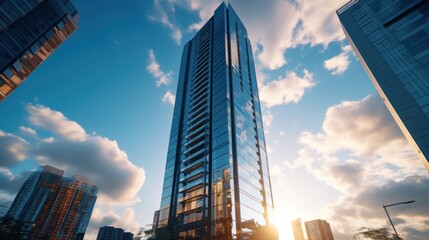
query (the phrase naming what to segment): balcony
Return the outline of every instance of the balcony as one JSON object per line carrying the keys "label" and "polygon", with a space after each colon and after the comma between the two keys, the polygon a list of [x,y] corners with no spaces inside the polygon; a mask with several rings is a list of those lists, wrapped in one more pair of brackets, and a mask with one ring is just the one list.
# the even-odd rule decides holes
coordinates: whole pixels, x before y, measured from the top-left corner
{"label": "balcony", "polygon": [[187,200],[195,198],[200,198],[207,196],[204,193],[204,188],[202,187],[198,189],[190,192],[187,192],[185,196],[181,198],[178,199],[178,203],[180,203]]}
{"label": "balcony", "polygon": [[202,158],[205,154],[205,148],[203,148],[198,151],[186,157],[182,162],[186,164],[187,164],[188,161],[190,163],[196,160],[196,158]]}
{"label": "balcony", "polygon": [[187,156],[191,155],[191,156],[196,153],[200,151],[205,149],[205,141],[201,141],[196,144],[190,147],[182,153],[185,154]]}
{"label": "balcony", "polygon": [[200,209],[199,208],[203,207],[203,202],[198,200],[190,203],[185,204],[185,206],[184,207],[180,206],[177,209],[177,214],[187,213],[192,211],[196,211]]}
{"label": "balcony", "polygon": [[201,106],[199,107],[201,108],[196,109],[188,115],[188,119],[190,119],[197,115],[198,115],[202,112],[207,110],[208,106],[207,105],[203,105]]}
{"label": "balcony", "polygon": [[191,101],[191,105],[197,103],[203,99],[203,98],[207,98],[208,94],[208,90],[207,92],[203,92],[203,94],[199,96],[192,96],[190,100]]}
{"label": "balcony", "polygon": [[195,131],[189,132],[186,136],[185,134],[185,139],[189,140],[185,144],[186,147],[190,147],[197,141],[195,140],[201,138],[201,137],[206,135],[206,125],[202,125],[200,128],[193,130]]}
{"label": "balcony", "polygon": [[186,131],[186,132],[190,132],[203,126],[205,126],[207,118],[202,118],[204,119],[200,119],[200,121],[193,121],[196,119],[192,119],[193,123],[192,124],[188,123],[188,127]]}
{"label": "balcony", "polygon": [[185,184],[185,185],[179,187],[178,191],[180,192],[184,192],[183,191],[191,189],[198,186],[203,186],[204,184],[204,178],[202,178],[189,184]]}
{"label": "balcony", "polygon": [[204,156],[202,157],[191,164],[187,165],[182,167],[181,172],[184,173],[189,173],[197,169],[198,168],[202,167],[204,164],[205,159]]}
{"label": "balcony", "polygon": [[208,112],[207,111],[203,111],[202,113],[196,116],[195,116],[191,119],[190,120],[188,123],[188,125],[192,124],[192,123],[201,119],[203,119],[207,118],[208,114]]}
{"label": "balcony", "polygon": [[179,181],[180,182],[188,181],[188,179],[192,179],[193,177],[197,175],[205,172],[205,169],[203,168],[199,168],[201,169],[197,169],[193,172],[184,174],[185,173],[182,173],[180,178]]}

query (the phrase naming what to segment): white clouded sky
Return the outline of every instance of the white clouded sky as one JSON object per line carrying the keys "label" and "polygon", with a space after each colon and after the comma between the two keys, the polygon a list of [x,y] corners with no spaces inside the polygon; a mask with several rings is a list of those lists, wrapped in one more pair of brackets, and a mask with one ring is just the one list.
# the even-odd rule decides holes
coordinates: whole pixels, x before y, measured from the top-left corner
{"label": "white clouded sky", "polygon": [[[101,225],[110,224],[130,230],[151,223],[154,211],[159,207],[165,162],[182,47],[211,16],[221,1],[206,0],[126,1],[113,0],[109,5],[99,0],[92,1],[74,0],[81,17],[79,30],[69,39],[16,91],[0,105],[0,200],[10,199],[27,175],[38,163],[49,163],[65,169],[66,173],[86,175],[100,187],[100,195],[90,223],[89,236],[94,236]],[[359,227],[390,227],[381,205],[397,201],[418,200],[415,204],[392,209],[392,214],[398,223],[398,232],[406,239],[424,239],[429,233],[429,213],[425,207],[429,186],[427,173],[391,118],[346,41],[334,11],[347,1],[326,0],[310,1],[299,0],[247,1],[230,0],[246,27],[253,47],[261,99],[276,210],[282,239],[292,239],[290,221],[301,217],[304,221],[322,218],[331,223],[336,239],[350,239]]]}

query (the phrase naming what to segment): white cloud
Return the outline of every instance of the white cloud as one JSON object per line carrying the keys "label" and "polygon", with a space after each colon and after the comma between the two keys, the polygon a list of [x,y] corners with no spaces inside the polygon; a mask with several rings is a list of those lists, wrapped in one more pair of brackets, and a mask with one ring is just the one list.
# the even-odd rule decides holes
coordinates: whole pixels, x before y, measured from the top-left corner
{"label": "white cloud", "polygon": [[[234,8],[246,26],[254,47],[259,43],[262,47],[257,55],[263,66],[270,69],[276,69],[282,66],[287,62],[284,55],[287,50],[301,45],[309,44],[313,46],[320,44],[325,47],[331,42],[343,40],[345,38],[335,12],[342,4],[335,0],[303,1],[305,0],[291,1],[278,0],[270,1],[254,1],[231,1]],[[192,24],[188,26],[188,30],[198,30],[212,16],[214,11],[222,1],[196,0],[175,0],[175,4],[187,6],[190,10],[197,11],[201,21]]]}
{"label": "white cloud", "polygon": [[[334,227],[336,239],[350,239],[359,227],[386,227],[388,223],[381,207],[382,204],[413,199],[418,199],[423,202],[427,202],[425,190],[428,180],[426,171],[394,121],[381,100],[378,96],[370,96],[358,101],[345,101],[328,109],[323,124],[323,131],[316,133],[306,131],[301,134],[299,141],[303,146],[298,152],[298,157],[292,164],[285,161],[285,167],[294,168],[302,166],[314,177],[339,191],[340,197],[337,202],[325,207],[325,217]],[[422,236],[429,231],[428,227],[421,223],[429,220],[429,213],[425,210],[419,210],[423,205],[417,206],[415,210],[410,209],[397,217],[400,221],[399,227],[409,239],[424,239]],[[420,216],[412,211],[421,211]]]}
{"label": "white cloud", "polygon": [[85,176],[100,189],[100,198],[106,201],[117,203],[130,203],[138,201],[137,194],[143,184],[145,177],[145,173],[143,169],[136,166],[129,160],[126,153],[120,149],[116,141],[100,136],[88,136],[85,141],[56,140],[52,142],[41,142],[32,150],[41,165],[45,164],[52,165],[65,170],[68,174],[77,174]]}
{"label": "white cloud", "polygon": [[164,95],[162,99],[162,102],[166,103],[170,103],[170,104],[174,105],[175,101],[175,95],[170,92],[172,91],[167,91]]}
{"label": "white cloud", "polygon": [[[286,64],[285,52],[289,49],[305,44],[316,45],[321,44],[326,47],[330,42],[343,40],[344,36],[334,11],[341,6],[336,0],[321,0],[316,3],[305,1],[285,1],[281,0],[269,1],[253,1],[232,1],[232,5],[244,23],[248,30],[249,37],[253,43],[258,81],[261,91],[261,100],[266,103],[268,107],[291,103],[296,103],[302,98],[305,91],[315,85],[312,79],[312,75],[307,71],[304,77],[300,78],[294,73],[289,73],[285,79],[276,80],[264,86],[267,79],[263,69],[277,69]],[[188,31],[197,30],[201,27],[212,17],[215,9],[223,2],[210,0],[170,0],[170,9],[179,6],[198,13],[199,21],[188,26]],[[335,68],[334,64],[339,61],[334,60],[328,62],[326,66],[330,67],[340,74],[345,70],[343,65]]]}
{"label": "white cloud", "polygon": [[293,44],[295,46],[302,44],[309,44],[313,46],[320,44],[326,47],[330,43],[336,41],[341,41],[345,38],[338,19],[336,15],[336,10],[343,5],[345,1],[341,2],[334,0],[323,0],[313,1],[297,0],[297,5],[299,6],[300,20],[300,24],[294,37]]}
{"label": "white cloud", "polygon": [[336,203],[328,206],[326,209],[332,213],[330,223],[335,226],[334,230],[336,235],[344,236],[339,239],[348,239],[361,227],[384,227],[390,229],[390,224],[381,205],[412,200],[417,200],[416,202],[409,205],[396,206],[389,210],[392,218],[399,233],[402,238],[406,239],[425,240],[429,233],[429,212],[426,204],[428,200],[427,190],[429,186],[429,178],[420,176],[414,176],[412,175],[402,180],[394,181],[390,181],[383,185],[379,186],[373,186],[363,189],[358,189],[355,195],[348,196],[341,199]]}
{"label": "white cloud", "polygon": [[171,84],[170,83],[171,81],[172,71],[165,73],[161,70],[160,66],[156,59],[155,55],[152,49],[150,49],[149,52],[149,64],[146,69],[153,77],[157,79],[156,83],[157,87],[158,87],[164,84],[165,85]]}
{"label": "white cloud", "polygon": [[257,59],[255,59],[255,69],[257,81],[258,86],[262,86],[268,79],[268,75],[267,77],[266,71],[263,67],[259,60]]}
{"label": "white cloud", "polygon": [[[275,69],[284,65],[287,62],[283,55],[285,50],[292,46],[293,31],[299,19],[299,13],[295,5],[287,1],[247,1],[245,2],[240,1],[231,3],[244,23],[248,30],[249,36],[252,41],[254,48],[258,42],[264,47],[259,53],[258,57],[264,67]],[[215,9],[219,6],[222,1],[196,0],[189,0],[185,1],[190,10],[197,11],[200,18],[200,22],[189,25],[188,30],[198,30],[212,16]]]}
{"label": "white cloud", "polygon": [[35,126],[39,127],[46,130],[53,132],[57,134],[65,139],[79,141],[84,141],[86,138],[86,134],[84,130],[80,125],[73,121],[68,120],[61,112],[55,111],[41,105],[33,105],[29,104],[25,106],[29,115],[28,118],[29,122]]}
{"label": "white cloud", "polygon": [[87,134],[85,131],[78,123],[68,119],[61,112],[53,110],[45,106],[28,104],[26,107],[29,122],[35,126],[46,130],[50,133],[59,136],[59,138],[48,137],[40,139],[34,146],[30,146],[23,140],[10,134],[5,134],[0,131],[0,136],[3,135],[13,140],[15,145],[19,144],[19,148],[7,147],[7,144],[2,144],[0,148],[0,153],[14,149],[12,156],[15,156],[15,161],[24,159],[28,157],[25,153],[26,148],[32,148],[28,151],[32,157],[36,159],[41,165],[48,164],[63,169],[69,174],[82,175],[88,177],[92,183],[99,187],[99,200],[118,204],[124,204],[139,201],[137,197],[137,193],[140,189],[145,179],[145,173],[143,169],[134,165],[128,158],[127,154],[119,148],[118,143],[114,140],[95,134]]}
{"label": "white cloud", "polygon": [[270,127],[272,122],[274,118],[274,116],[270,110],[264,108],[262,116],[263,120],[263,125],[265,129],[269,128]]}
{"label": "white cloud", "polygon": [[24,171],[17,175],[16,176],[8,169],[0,167],[0,193],[2,193],[9,196],[14,196],[27,178],[30,175],[31,171]]}
{"label": "white cloud", "polygon": [[22,161],[27,157],[27,153],[29,148],[29,144],[25,140],[18,136],[8,133],[4,132],[0,129],[0,166],[11,166],[16,164]]}
{"label": "white cloud", "polygon": [[[301,134],[299,141],[304,147],[298,152],[299,156],[292,167],[305,166],[307,170],[318,178],[341,191],[346,192],[352,187],[357,187],[345,181],[336,182],[345,174],[351,175],[347,171],[353,170],[360,178],[349,178],[353,179],[366,178],[365,184],[378,184],[388,178],[403,178],[419,169],[424,169],[418,159],[381,100],[378,96],[370,96],[358,101],[345,101],[328,109],[323,125],[323,132],[314,134],[306,131]],[[347,158],[335,156],[340,152],[347,153]],[[336,176],[334,180],[331,176]],[[355,182],[358,186],[360,182]]]}
{"label": "white cloud", "polygon": [[271,107],[291,103],[296,103],[300,101],[304,94],[306,90],[310,89],[317,84],[313,80],[313,74],[304,69],[304,74],[302,77],[298,76],[295,72],[291,72],[287,73],[286,77],[282,79],[276,80],[270,82],[265,85],[261,86],[259,91],[261,100],[267,107]]}
{"label": "white cloud", "polygon": [[266,146],[267,150],[267,154],[271,154],[275,151],[275,147],[272,147],[269,145]]}
{"label": "white cloud", "polygon": [[56,140],[52,137],[47,137],[49,138],[44,138],[40,141],[45,142],[52,142]]}
{"label": "white cloud", "polygon": [[347,70],[349,65],[351,62],[349,59],[352,50],[350,45],[349,45],[342,48],[342,52],[340,54],[329,59],[324,61],[324,68],[331,72],[333,76],[334,75],[341,75]]}
{"label": "white cloud", "polygon": [[87,239],[96,239],[98,232],[100,227],[107,226],[113,226],[117,228],[121,228],[128,232],[136,232],[140,226],[139,225],[136,219],[135,213],[133,208],[127,207],[123,209],[122,214],[118,214],[117,212],[112,210],[112,209],[102,205],[97,202],[92,214],[91,217],[90,223],[86,232],[85,237]]}
{"label": "white cloud", "polygon": [[299,140],[303,144],[320,153],[327,154],[331,154],[344,149],[352,151],[355,156],[363,157],[374,156],[379,156],[387,153],[386,146],[393,146],[398,150],[409,150],[409,146],[406,140],[383,103],[378,96],[372,95],[358,101],[345,101],[328,109],[326,113],[323,125],[323,133],[313,133],[306,131],[302,133]]}
{"label": "white cloud", "polygon": [[176,42],[176,43],[180,45],[181,37],[182,39],[182,34],[180,30],[176,28],[175,28],[171,30],[173,31],[172,32],[171,36]]}
{"label": "white cloud", "polygon": [[150,15],[148,19],[162,23],[164,26],[168,27],[171,31],[171,36],[175,42],[179,45],[180,45],[182,36],[182,33],[180,29],[177,25],[173,24],[171,20],[169,15],[171,15],[174,13],[174,9],[170,6],[170,8],[166,9],[164,1],[158,0],[154,0],[154,8],[155,10],[154,15]]}
{"label": "white cloud", "polygon": [[360,156],[365,155],[379,155],[383,154],[386,145],[395,146],[396,149],[409,149],[409,146],[402,133],[379,97],[374,94],[359,101],[345,101],[328,109],[326,113],[326,117],[323,124],[323,128],[329,138],[334,140],[340,148],[353,150],[355,154]]}
{"label": "white cloud", "polygon": [[[261,1],[259,4],[267,5],[265,6],[255,7],[250,14],[245,11],[250,11],[250,6],[246,9],[241,10],[242,6],[237,6],[236,8],[240,16],[242,16],[244,23],[248,28],[249,36],[252,41],[254,48],[258,42],[262,47],[256,56],[265,68],[274,69],[282,67],[287,61],[284,54],[288,48],[293,47],[293,40],[294,30],[299,20],[300,16],[299,12],[296,6],[288,1],[270,1],[269,3]],[[259,9],[264,9],[267,10],[263,12]]]}
{"label": "white cloud", "polygon": [[222,1],[216,0],[188,0],[186,1],[176,1],[179,3],[183,4],[193,11],[197,11],[200,18],[200,20],[198,23],[194,23],[188,26],[188,31],[193,31],[198,30],[209,20],[212,15],[213,17],[214,10],[219,6]]}
{"label": "white cloud", "polygon": [[[37,128],[46,130],[46,134],[52,134],[59,137],[53,138],[52,136],[38,139],[32,146],[24,140],[14,135],[0,131],[0,186],[1,199],[11,199],[28,176],[31,171],[25,171],[15,176],[10,170],[1,167],[13,164],[17,161],[35,159],[39,165],[47,164],[64,170],[67,175],[81,175],[87,177],[92,184],[96,185],[99,189],[96,207],[90,225],[97,227],[89,230],[96,234],[100,226],[96,224],[114,224],[132,231],[136,230],[138,226],[133,209],[129,207],[140,200],[137,195],[145,180],[145,173],[144,169],[133,164],[129,159],[125,151],[120,148],[117,142],[94,133],[88,134],[78,123],[68,119],[64,114],[42,105],[33,105],[29,104],[25,106],[28,114],[28,121]],[[27,127],[20,129],[26,131]]]}
{"label": "white cloud", "polygon": [[37,137],[37,132],[33,129],[28,127],[22,126],[19,127],[19,128],[21,132],[27,135],[35,137],[36,135]]}

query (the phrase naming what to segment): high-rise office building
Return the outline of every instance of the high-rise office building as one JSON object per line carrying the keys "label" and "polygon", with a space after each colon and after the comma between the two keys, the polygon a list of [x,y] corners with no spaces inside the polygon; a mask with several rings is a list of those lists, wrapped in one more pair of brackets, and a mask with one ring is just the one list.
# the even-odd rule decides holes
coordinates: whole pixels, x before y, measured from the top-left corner
{"label": "high-rise office building", "polygon": [[18,1],[8,0],[0,1],[0,102],[5,98],[23,82],[51,53],[77,29],[78,18],[78,14],[70,0],[24,0]]}
{"label": "high-rise office building", "polygon": [[337,11],[340,20],[345,33],[354,50],[388,109],[406,137],[413,146],[429,172],[429,57],[429,0],[409,0],[405,1],[393,0],[354,0],[349,2]]}
{"label": "high-rise office building", "polygon": [[[251,46],[245,27],[231,6],[222,3],[215,11],[213,16],[208,21],[184,47],[182,57],[165,171],[160,211],[156,214],[158,230],[157,234],[171,233],[174,239],[257,239],[260,234],[265,234],[263,239],[276,239],[276,231],[271,229],[270,219],[273,209],[273,202],[257,84]],[[270,231],[275,236],[269,237]]]}
{"label": "high-rise office building", "polygon": [[68,178],[63,177],[63,171],[47,165],[31,174],[22,186],[14,200],[7,214],[22,223],[24,227],[23,231],[28,239],[68,239],[83,238],[89,222],[96,199],[97,187],[89,184],[86,178],[79,176]]}
{"label": "high-rise office building", "polygon": [[122,236],[122,240],[133,240],[134,236],[134,234],[130,232],[124,232]]}
{"label": "high-rise office building", "polygon": [[334,240],[333,234],[330,225],[327,221],[318,219],[314,220],[305,222],[305,227],[307,235],[308,240]]}
{"label": "high-rise office building", "polygon": [[294,235],[294,239],[297,240],[305,240],[304,236],[303,227],[302,229],[301,219],[297,219],[291,222],[292,226],[293,233]]}
{"label": "high-rise office building", "polygon": [[125,232],[122,228],[117,228],[110,226],[103,226],[105,227],[100,227],[96,240],[133,240],[133,237],[135,235],[129,232]]}

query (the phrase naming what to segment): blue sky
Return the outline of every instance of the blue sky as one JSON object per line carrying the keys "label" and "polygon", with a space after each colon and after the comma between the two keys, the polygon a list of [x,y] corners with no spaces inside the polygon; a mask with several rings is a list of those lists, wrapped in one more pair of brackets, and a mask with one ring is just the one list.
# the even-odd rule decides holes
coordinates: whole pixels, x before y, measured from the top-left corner
{"label": "blue sky", "polygon": [[[28,171],[36,168],[40,164],[49,164],[64,169],[67,175],[81,174],[87,176],[100,187],[100,192],[87,235],[90,240],[101,225],[113,225],[134,231],[152,221],[153,213],[159,206],[178,73],[183,45],[194,36],[195,32],[212,14],[221,1],[195,0],[168,0],[93,1],[73,0],[80,13],[79,29],[66,41],[12,94],[0,104],[0,183],[0,201],[5,202],[12,200]],[[282,239],[292,239],[290,221],[300,217],[305,221],[321,218],[330,222],[336,239],[350,239],[359,227],[390,227],[381,205],[397,201],[416,199],[413,205],[394,207],[391,211],[400,234],[407,239],[422,239],[429,234],[429,212],[424,203],[428,201],[429,178],[426,171],[380,100],[373,86],[351,49],[340,27],[334,11],[346,1],[325,0],[311,1],[296,0],[250,1],[230,1],[247,28],[253,47],[263,113],[275,204]]]}

